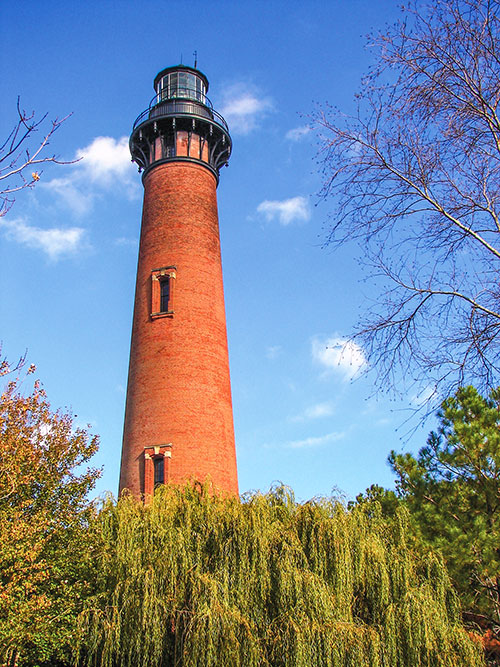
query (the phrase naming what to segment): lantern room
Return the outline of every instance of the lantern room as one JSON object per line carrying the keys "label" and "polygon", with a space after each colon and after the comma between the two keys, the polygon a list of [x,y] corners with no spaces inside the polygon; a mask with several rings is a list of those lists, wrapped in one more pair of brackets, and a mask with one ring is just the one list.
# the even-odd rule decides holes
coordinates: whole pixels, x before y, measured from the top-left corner
{"label": "lantern room", "polygon": [[192,99],[205,104],[208,87],[208,80],[201,72],[189,67],[180,65],[168,68],[162,71],[155,77],[154,85],[158,102],[176,98]]}
{"label": "lantern room", "polygon": [[132,158],[144,174],[156,165],[173,161],[197,161],[212,171],[218,181],[220,167],[227,165],[231,152],[231,140],[226,121],[214,108],[207,94],[209,84],[205,75],[197,69],[182,65],[178,65],[164,69],[158,73],[154,80],[155,95],[148,106],[136,120],[130,138],[130,147]]}

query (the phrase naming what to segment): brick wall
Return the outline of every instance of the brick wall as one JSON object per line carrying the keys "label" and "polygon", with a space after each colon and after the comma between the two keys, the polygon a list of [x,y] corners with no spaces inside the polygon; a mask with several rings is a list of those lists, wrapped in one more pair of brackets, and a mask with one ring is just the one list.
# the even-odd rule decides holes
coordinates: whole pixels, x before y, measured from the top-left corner
{"label": "brick wall", "polygon": [[[218,491],[238,493],[220,249],[215,176],[206,168],[197,163],[172,162],[158,165],[146,174],[143,214],[138,266],[120,481],[120,491],[126,488],[137,494],[144,494],[144,448],[172,444],[169,475],[171,481],[178,482],[193,478],[203,480],[209,475]],[[152,318],[152,272],[163,267],[175,267],[175,295],[172,315]]]}

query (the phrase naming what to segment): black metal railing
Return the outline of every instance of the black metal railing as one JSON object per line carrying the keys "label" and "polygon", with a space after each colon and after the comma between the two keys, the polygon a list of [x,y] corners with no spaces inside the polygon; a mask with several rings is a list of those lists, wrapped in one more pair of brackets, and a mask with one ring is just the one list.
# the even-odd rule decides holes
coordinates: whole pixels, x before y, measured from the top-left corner
{"label": "black metal railing", "polygon": [[[133,131],[146,120],[152,118],[159,119],[160,117],[172,115],[181,115],[192,116],[213,121],[227,132],[229,132],[229,128],[223,116],[213,109],[211,101],[203,94],[204,102],[198,101],[191,96],[172,96],[161,99],[161,93],[154,96],[150,103],[149,107],[138,116],[133,125]],[[181,89],[177,88],[176,90],[192,90],[190,89]]]}
{"label": "black metal railing", "polygon": [[205,107],[193,101],[184,99],[169,99],[160,102],[151,108],[150,113],[151,118],[155,117],[155,118],[166,115],[179,115],[186,114],[188,115],[212,119],[215,116],[213,110]]}

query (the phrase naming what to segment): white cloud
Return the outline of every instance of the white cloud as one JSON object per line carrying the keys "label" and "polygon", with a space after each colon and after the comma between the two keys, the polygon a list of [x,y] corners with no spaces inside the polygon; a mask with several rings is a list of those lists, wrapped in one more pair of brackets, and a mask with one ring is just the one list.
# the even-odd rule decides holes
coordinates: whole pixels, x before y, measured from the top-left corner
{"label": "white cloud", "polygon": [[312,128],[306,125],[305,126],[301,126],[292,129],[287,132],[285,136],[288,140],[295,142],[299,141],[310,132]]}
{"label": "white cloud", "polygon": [[76,158],[81,160],[74,167],[86,172],[86,176],[94,182],[108,186],[124,180],[129,182],[133,168],[128,143],[128,138],[124,136],[116,140],[111,137],[102,136],[94,139],[89,145],[82,149],[77,149]]}
{"label": "white cloud", "polygon": [[291,421],[296,422],[301,422],[316,419],[322,418],[330,416],[334,413],[334,405],[329,402],[325,402],[312,405],[306,408],[303,412],[296,416],[292,417]]}
{"label": "white cloud", "polygon": [[311,214],[307,199],[302,196],[297,196],[292,198],[284,200],[266,200],[260,203],[257,208],[257,212],[264,215],[266,220],[270,221],[277,218],[282,226],[286,226],[296,221],[303,222],[310,220]]}
{"label": "white cloud", "polygon": [[232,134],[247,134],[254,130],[258,126],[259,122],[264,115],[274,108],[270,99],[259,94],[256,89],[245,84],[237,84],[232,86],[226,91],[221,110],[221,113],[228,123]]}
{"label": "white cloud", "polygon": [[313,360],[324,366],[327,371],[340,373],[345,380],[352,379],[367,363],[363,349],[354,342],[337,336],[333,336],[326,339],[314,338],[312,342],[312,354]]}
{"label": "white cloud", "polygon": [[249,116],[254,115],[261,110],[261,102],[255,97],[248,93],[244,93],[240,97],[227,101],[224,107],[224,113],[228,115],[239,116]]}
{"label": "white cloud", "polygon": [[131,161],[127,136],[116,140],[112,137],[97,137],[87,146],[76,151],[75,158],[76,162],[69,168],[69,175],[63,178],[55,178],[45,183],[41,181],[40,186],[52,192],[70,208],[74,214],[81,216],[88,213],[91,209],[97,196],[105,191],[113,190],[125,195],[129,199],[135,198],[140,191],[138,181],[134,174],[134,167]]}
{"label": "white cloud", "polygon": [[6,220],[4,219],[0,221],[0,229],[5,230],[7,238],[32,248],[41,250],[47,254],[51,260],[55,260],[63,255],[74,254],[84,247],[84,238],[85,230],[79,227],[65,228],[57,228],[43,229],[26,224],[23,220]]}
{"label": "white cloud", "polygon": [[294,449],[314,447],[338,441],[345,437],[345,432],[333,432],[322,436],[314,437],[310,437],[300,440],[293,441],[289,442],[287,446]]}

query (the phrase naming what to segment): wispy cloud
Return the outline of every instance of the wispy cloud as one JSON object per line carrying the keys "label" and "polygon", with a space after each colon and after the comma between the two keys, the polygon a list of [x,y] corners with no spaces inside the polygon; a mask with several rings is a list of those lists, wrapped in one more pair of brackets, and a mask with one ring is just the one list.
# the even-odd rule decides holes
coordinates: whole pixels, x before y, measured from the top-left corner
{"label": "wispy cloud", "polygon": [[228,123],[232,134],[248,134],[257,128],[262,118],[274,108],[272,102],[269,97],[262,96],[256,88],[247,84],[235,84],[227,89],[223,101],[221,112]]}
{"label": "wispy cloud", "polygon": [[134,170],[130,157],[127,136],[116,140],[112,137],[97,137],[87,146],[76,151],[75,158],[76,162],[69,169],[68,175],[63,178],[56,178],[46,182],[40,182],[40,187],[47,189],[53,193],[70,208],[75,215],[80,216],[87,214],[91,209],[97,196],[111,189],[118,191],[129,199],[135,198],[139,192],[139,186],[134,175]]}
{"label": "wispy cloud", "polygon": [[76,215],[80,217],[88,213],[92,208],[95,196],[94,191],[86,186],[78,176],[73,175],[63,178],[54,178],[46,183],[41,182],[39,187],[47,189],[61,201]]}
{"label": "wispy cloud", "polygon": [[419,391],[414,394],[410,398],[410,403],[414,406],[421,407],[430,401],[436,398],[437,394],[436,388],[432,386],[428,386],[423,388]]}
{"label": "wispy cloud", "polygon": [[7,238],[26,246],[34,249],[41,250],[52,260],[56,260],[65,255],[75,254],[85,246],[84,242],[85,230],[79,227],[63,228],[55,228],[44,229],[29,225],[21,219],[8,220],[4,219],[0,219],[0,230],[4,230]]}
{"label": "wispy cloud", "polygon": [[287,444],[287,447],[295,449],[303,448],[307,448],[321,446],[330,443],[337,442],[345,437],[345,432],[334,432],[321,436],[314,437],[310,437],[300,440],[292,441]]}
{"label": "wispy cloud", "polygon": [[336,372],[342,375],[344,380],[350,380],[362,369],[366,366],[367,362],[363,349],[359,345],[354,342],[338,336],[332,336],[325,339],[316,337],[312,341],[312,356],[314,361],[320,364],[329,372]]}
{"label": "wispy cloud", "polygon": [[115,245],[122,246],[130,247],[133,248],[137,248],[139,244],[138,239],[134,238],[124,237],[120,237],[115,240]]}
{"label": "wispy cloud", "polygon": [[334,412],[334,405],[330,402],[323,402],[312,405],[308,407],[301,413],[293,417],[292,420],[296,422],[312,420],[326,417],[331,416]]}
{"label": "wispy cloud", "polygon": [[286,133],[285,138],[291,141],[295,142],[299,141],[303,138],[309,133],[310,133],[312,128],[307,125],[294,128],[290,130]]}
{"label": "wispy cloud", "polygon": [[268,346],[266,350],[266,357],[269,359],[274,359],[281,354],[282,350],[282,346],[280,345],[276,345],[272,346]]}
{"label": "wispy cloud", "polygon": [[286,226],[294,222],[306,222],[311,218],[311,213],[307,199],[302,196],[297,196],[292,198],[283,200],[266,200],[260,203],[257,208],[257,212],[265,217],[269,222],[277,218],[281,225]]}

